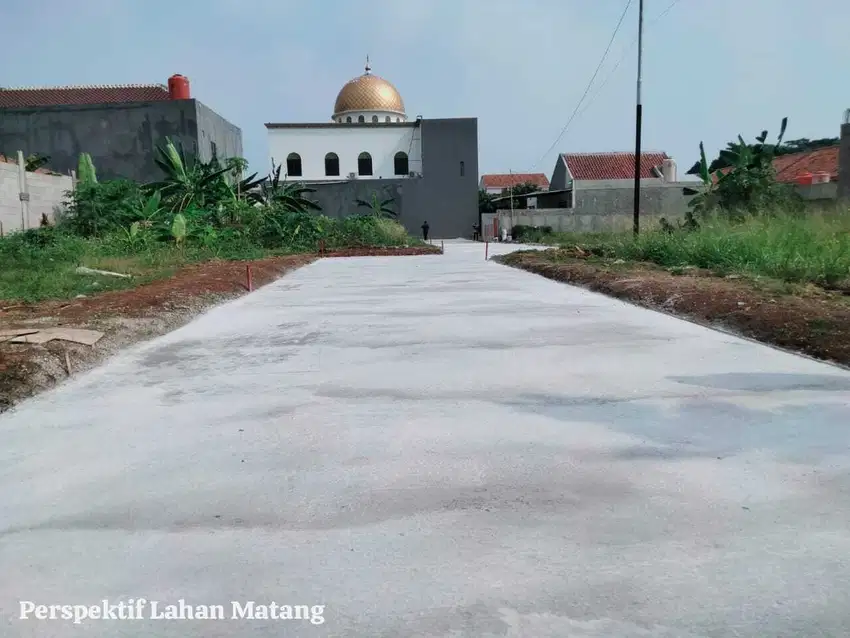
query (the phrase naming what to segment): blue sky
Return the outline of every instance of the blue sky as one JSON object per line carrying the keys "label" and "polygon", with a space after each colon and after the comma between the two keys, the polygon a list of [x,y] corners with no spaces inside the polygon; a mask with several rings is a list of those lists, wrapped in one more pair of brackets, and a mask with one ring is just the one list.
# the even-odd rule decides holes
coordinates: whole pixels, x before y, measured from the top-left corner
{"label": "blue sky", "polygon": [[[242,128],[246,158],[260,171],[268,164],[264,122],[328,121],[337,92],[346,81],[361,73],[367,52],[371,56],[374,73],[392,81],[402,93],[410,116],[437,117],[478,116],[480,172],[551,172],[557,152],[630,150],[634,144],[635,52],[636,0],[605,64],[590,95],[592,100],[552,151],[544,156],[573,112],[609,40],[627,0],[300,0],[30,0],[5,3],[0,13],[0,38],[6,52],[0,86],[27,86],[163,82],[174,72],[189,76],[194,96]],[[644,64],[644,148],[669,152],[685,171],[696,158],[700,139],[712,154],[739,133],[750,139],[764,127],[775,133],[782,117],[789,116],[788,138],[837,136],[843,111],[850,106],[850,3],[846,0],[680,0],[665,17],[655,20],[673,0],[645,0],[647,23]],[[609,70],[625,55],[623,62],[612,75]]]}

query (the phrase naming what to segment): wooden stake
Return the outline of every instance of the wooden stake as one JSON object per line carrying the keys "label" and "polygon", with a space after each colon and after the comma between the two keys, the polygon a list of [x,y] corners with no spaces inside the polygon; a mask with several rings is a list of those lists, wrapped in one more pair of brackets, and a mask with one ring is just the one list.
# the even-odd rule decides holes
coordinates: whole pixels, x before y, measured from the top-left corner
{"label": "wooden stake", "polygon": [[68,376],[72,376],[72,371],[70,359],[67,349],[64,352],[64,357]]}

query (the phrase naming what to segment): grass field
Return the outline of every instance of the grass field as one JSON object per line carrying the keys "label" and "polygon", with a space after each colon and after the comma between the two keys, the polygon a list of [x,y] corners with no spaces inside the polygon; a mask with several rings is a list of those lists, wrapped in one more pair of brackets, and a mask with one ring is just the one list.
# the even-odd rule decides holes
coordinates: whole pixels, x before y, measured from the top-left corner
{"label": "grass field", "polygon": [[[372,218],[326,221],[320,234],[304,235],[305,239],[283,243],[275,248],[266,248],[245,239],[223,233],[209,241],[191,241],[178,246],[173,242],[155,241],[131,241],[119,233],[103,237],[85,238],[54,228],[12,234],[0,240],[0,300],[23,302],[71,298],[81,294],[89,295],[104,291],[129,288],[169,276],[182,266],[215,259],[230,260],[251,260],[265,257],[316,251],[318,239],[322,239],[328,249],[368,246],[372,247],[414,245],[421,243],[409,236],[401,225],[392,220]],[[76,273],[77,266],[129,274],[133,277],[128,278]]]}
{"label": "grass field", "polygon": [[[0,241],[0,299],[30,302],[53,298],[70,298],[82,293],[88,295],[103,291],[133,287],[160,278],[170,276],[176,269],[187,264],[218,258],[233,259],[255,259],[268,255],[269,251],[257,249],[222,250],[220,246],[212,248],[189,246],[184,248],[158,243],[142,248],[133,249],[117,241],[106,239],[86,239],[70,235],[59,235],[45,245],[33,245],[16,236],[12,236]],[[131,279],[75,273],[78,266],[111,271],[132,275]]]}
{"label": "grass field", "polygon": [[719,273],[736,273],[769,277],[788,282],[833,285],[850,280],[850,210],[836,211],[810,213],[804,216],[783,214],[753,217],[737,224],[721,218],[704,219],[698,231],[668,233],[658,230],[648,231],[636,237],[629,233],[587,235],[553,234],[544,240],[554,245],[578,246],[596,256],[633,261],[651,262],[667,268],[690,267],[710,269]]}

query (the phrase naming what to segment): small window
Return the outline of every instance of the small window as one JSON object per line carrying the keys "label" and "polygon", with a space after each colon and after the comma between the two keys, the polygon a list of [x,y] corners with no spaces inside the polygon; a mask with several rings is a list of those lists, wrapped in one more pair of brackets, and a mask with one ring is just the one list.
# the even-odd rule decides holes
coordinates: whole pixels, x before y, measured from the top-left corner
{"label": "small window", "polygon": [[390,116],[386,116],[385,118],[385,122],[389,123],[391,122],[391,118]]}
{"label": "small window", "polygon": [[401,121],[400,117],[397,117],[396,120],[396,122],[401,122]]}
{"label": "small window", "polygon": [[460,161],[460,176],[463,177],[465,176],[465,163],[464,161]]}
{"label": "small window", "polygon": [[292,177],[298,177],[302,176],[302,163],[300,155],[296,153],[291,153],[287,156],[286,165],[286,175]]}
{"label": "small window", "polygon": [[394,174],[398,176],[403,175],[408,175],[409,169],[409,164],[408,157],[406,153],[400,151],[394,155]]}
{"label": "small window", "polygon": [[340,171],[339,158],[337,154],[330,152],[325,157],[325,172],[326,176],[340,176]]}
{"label": "small window", "polygon": [[352,119],[351,116],[347,116],[346,119],[346,123],[352,123]]}
{"label": "small window", "polygon": [[365,117],[362,115],[361,114],[358,118],[358,123],[364,123],[365,121]]}
{"label": "small window", "polygon": [[217,145],[214,141],[210,141],[210,145],[211,157],[214,161],[218,158],[217,149]]}
{"label": "small window", "polygon": [[372,123],[377,123],[378,121],[378,117],[377,115],[373,115],[372,118]]}
{"label": "small window", "polygon": [[367,152],[362,152],[358,157],[358,174],[365,176],[371,176],[373,173],[372,164],[372,160],[371,155]]}

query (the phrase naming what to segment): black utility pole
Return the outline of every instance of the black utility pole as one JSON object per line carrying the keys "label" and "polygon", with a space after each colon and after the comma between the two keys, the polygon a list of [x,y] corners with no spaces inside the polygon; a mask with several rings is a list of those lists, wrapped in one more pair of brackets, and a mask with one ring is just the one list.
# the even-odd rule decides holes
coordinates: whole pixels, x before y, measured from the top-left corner
{"label": "black utility pole", "polygon": [[639,0],[639,7],[638,53],[637,66],[637,84],[636,117],[635,162],[634,185],[633,231],[636,236],[640,233],[640,180],[641,158],[642,116],[642,68],[644,0]]}

